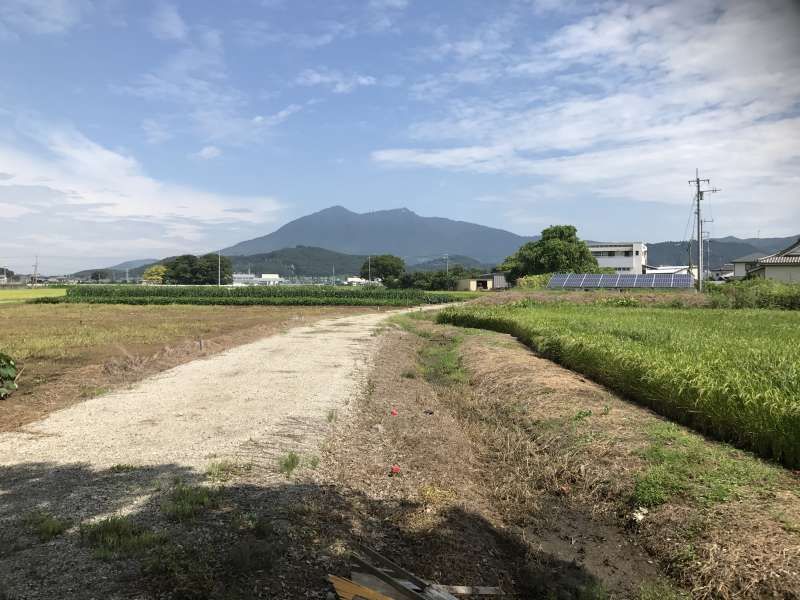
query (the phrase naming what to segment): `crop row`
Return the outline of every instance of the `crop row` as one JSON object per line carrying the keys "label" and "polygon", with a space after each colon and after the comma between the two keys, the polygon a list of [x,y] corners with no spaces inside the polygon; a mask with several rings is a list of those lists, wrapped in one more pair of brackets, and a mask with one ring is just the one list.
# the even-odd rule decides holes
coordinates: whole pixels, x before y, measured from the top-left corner
{"label": "crop row", "polygon": [[287,297],[354,298],[418,299],[431,295],[419,290],[406,290],[388,289],[382,286],[356,287],[328,286],[249,286],[233,287],[201,286],[148,286],[126,285],[81,285],[68,288],[67,296],[71,298],[113,297],[138,298],[154,297],[183,298],[201,297],[206,298],[220,297],[225,298],[244,298]]}
{"label": "crop row", "polygon": [[178,296],[101,296],[81,297],[69,296],[57,298],[38,298],[30,302],[44,304],[69,303],[145,305],[168,305],[172,304],[195,305],[237,305],[241,306],[268,305],[320,306],[325,305],[354,306],[413,306],[423,304],[436,304],[449,302],[453,300],[441,294],[431,294],[402,298],[335,296],[232,296],[200,297]]}
{"label": "crop row", "polygon": [[471,307],[445,309],[438,317],[440,322],[509,333],[544,356],[576,370],[671,419],[794,468],[800,467],[800,360],[796,351],[800,346],[800,315],[790,312],[749,310],[737,311],[716,310],[630,309],[606,307],[566,305],[531,305],[522,303],[504,307]]}

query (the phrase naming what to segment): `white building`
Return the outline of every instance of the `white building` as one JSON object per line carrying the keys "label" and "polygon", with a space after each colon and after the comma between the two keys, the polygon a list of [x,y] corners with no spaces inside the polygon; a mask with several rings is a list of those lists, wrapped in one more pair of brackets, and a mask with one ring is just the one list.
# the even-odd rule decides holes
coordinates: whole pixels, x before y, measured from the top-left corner
{"label": "white building", "polygon": [[619,273],[642,274],[647,263],[647,246],[642,242],[632,242],[630,243],[617,243],[589,244],[589,248],[592,254],[597,260],[600,267],[613,268]]}
{"label": "white building", "polygon": [[233,285],[236,286],[251,285],[255,285],[255,275],[250,273],[233,273]]}
{"label": "white building", "polygon": [[264,285],[278,285],[284,281],[279,274],[261,274],[260,278],[257,282],[257,284]]}
{"label": "white building", "polygon": [[756,268],[748,271],[748,275],[760,278],[772,279],[788,283],[800,283],[800,238],[794,244],[779,252],[760,258]]}
{"label": "white building", "polygon": [[645,274],[691,274],[696,280],[697,276],[697,266],[679,265],[662,265],[664,266],[653,267],[645,266]]}
{"label": "white building", "polygon": [[276,285],[280,284],[284,281],[279,274],[261,274],[258,278],[256,275],[249,273],[233,273],[233,286],[242,286],[247,285],[251,286],[256,285]]}

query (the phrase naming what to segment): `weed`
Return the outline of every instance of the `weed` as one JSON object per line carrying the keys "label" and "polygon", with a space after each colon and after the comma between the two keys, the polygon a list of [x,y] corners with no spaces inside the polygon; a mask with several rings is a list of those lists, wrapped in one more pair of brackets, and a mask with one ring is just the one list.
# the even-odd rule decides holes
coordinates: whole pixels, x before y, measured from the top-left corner
{"label": "weed", "polygon": [[591,410],[581,409],[573,416],[573,421],[578,422],[582,422],[584,421],[593,414]]}
{"label": "weed", "polygon": [[682,600],[690,598],[687,594],[678,590],[671,584],[662,580],[657,581],[647,582],[641,584],[638,593],[638,600]]}
{"label": "weed", "polygon": [[80,533],[83,542],[94,548],[94,554],[97,558],[110,559],[138,554],[162,542],[164,536],[148,530],[134,523],[128,516],[112,516],[97,522],[88,524],[81,524]]}
{"label": "weed", "polygon": [[336,422],[338,417],[337,410],[335,409],[329,409],[326,415],[326,419],[328,423],[334,423]]}
{"label": "weed", "polygon": [[647,463],[647,468],[636,477],[632,501],[641,506],[657,506],[680,494],[686,494],[698,502],[709,505],[738,497],[740,488],[756,484],[766,485],[776,476],[776,469],[757,460],[743,460],[738,452],[725,446],[711,446],[704,443],[702,438],[670,423],[659,423],[650,427],[647,432],[650,443],[641,454]]}
{"label": "weed", "polygon": [[411,369],[406,369],[401,372],[401,377],[408,379],[414,379],[417,377],[417,373],[415,370]]}
{"label": "weed", "polygon": [[320,460],[318,456],[314,455],[307,460],[306,465],[310,468],[312,469],[316,469],[319,465]]}
{"label": "weed", "polygon": [[121,463],[113,465],[108,470],[113,473],[118,473],[131,472],[137,470],[138,467],[131,464]]}
{"label": "weed", "polygon": [[467,382],[467,376],[461,362],[461,358],[458,347],[461,341],[461,337],[441,335],[433,338],[420,349],[419,356],[423,375],[428,382],[440,385],[450,385]]}
{"label": "weed", "polygon": [[286,477],[290,477],[294,470],[300,465],[301,459],[300,455],[293,451],[290,451],[279,459],[279,466],[280,472],[284,474]]}
{"label": "weed", "polygon": [[168,518],[178,521],[185,521],[193,519],[206,509],[213,508],[218,505],[219,493],[205,486],[188,486],[179,482],[173,489],[170,495],[162,503],[161,510]]}
{"label": "weed", "polygon": [[24,522],[39,538],[43,542],[48,541],[65,532],[71,525],[71,521],[59,519],[43,511],[34,511],[25,516]]}
{"label": "weed", "polygon": [[221,460],[210,464],[206,471],[206,475],[210,480],[220,482],[226,481],[235,476],[246,474],[252,470],[252,463],[240,463],[229,460]]}

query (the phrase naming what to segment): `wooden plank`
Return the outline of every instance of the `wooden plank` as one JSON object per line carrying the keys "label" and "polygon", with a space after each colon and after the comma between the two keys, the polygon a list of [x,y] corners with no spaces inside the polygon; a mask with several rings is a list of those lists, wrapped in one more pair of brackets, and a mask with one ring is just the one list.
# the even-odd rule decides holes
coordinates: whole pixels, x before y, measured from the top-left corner
{"label": "wooden plank", "polygon": [[470,586],[452,585],[432,584],[431,587],[438,590],[452,594],[463,595],[475,595],[498,596],[504,595],[504,593],[499,587],[485,586]]}
{"label": "wooden plank", "polygon": [[342,600],[393,600],[393,599],[362,585],[353,582],[347,579],[333,575],[329,575],[327,579],[332,583],[337,594]]}

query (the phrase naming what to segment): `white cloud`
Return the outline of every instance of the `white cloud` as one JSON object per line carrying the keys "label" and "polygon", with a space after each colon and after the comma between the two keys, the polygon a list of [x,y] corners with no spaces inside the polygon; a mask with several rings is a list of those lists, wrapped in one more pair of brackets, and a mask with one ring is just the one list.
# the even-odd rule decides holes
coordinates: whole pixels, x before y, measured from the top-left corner
{"label": "white cloud", "polygon": [[[716,220],[731,227],[751,219],[800,217],[796,193],[800,163],[800,43],[798,10],[785,2],[673,2],[664,5],[632,4],[604,4],[602,11],[579,19],[524,52],[500,52],[471,83],[482,87],[480,96],[465,95],[458,69],[418,82],[412,93],[440,101],[439,116],[414,123],[409,132],[423,147],[385,149],[373,153],[373,159],[381,163],[478,172],[523,175],[588,199],[600,196],[619,199],[687,203],[684,182],[698,166],[726,190],[714,201],[752,207]],[[478,51],[480,44],[460,46],[451,42],[441,47],[456,58],[461,50]]]}
{"label": "white cloud", "polygon": [[0,203],[0,220],[7,219],[14,219],[26,215],[34,213],[35,211],[29,208],[16,204]]}
{"label": "white cloud", "polygon": [[151,144],[158,144],[170,140],[173,136],[161,122],[157,120],[148,118],[142,121],[142,126],[147,142]]}
{"label": "white cloud", "polygon": [[15,37],[20,32],[39,34],[56,34],[63,33],[78,25],[81,21],[92,9],[92,3],[88,0],[3,0],[0,4],[0,37]]}
{"label": "white cloud", "polygon": [[376,84],[377,80],[371,76],[356,74],[345,74],[338,71],[326,69],[306,69],[299,74],[295,81],[296,85],[309,86],[315,86],[320,85],[328,87],[335,93],[340,94],[350,93],[359,87],[372,86]]}
{"label": "white cloud", "polygon": [[192,156],[205,160],[209,160],[221,156],[222,152],[218,147],[209,145],[204,147]]}
{"label": "white cloud", "polygon": [[[112,222],[121,219],[145,219],[176,224],[192,221],[196,224],[226,223],[247,220],[270,221],[280,206],[274,198],[238,196],[211,193],[189,186],[159,181],[146,174],[134,158],[108,149],[91,140],[76,129],[38,122],[28,122],[25,127],[17,130],[17,135],[36,151],[22,151],[18,145],[0,141],[0,162],[14,174],[13,183],[19,206],[32,210],[51,204],[66,208],[74,215],[89,221]],[[0,190],[7,186],[0,182]],[[247,209],[246,214],[237,209]]]}
{"label": "white cloud", "polygon": [[158,5],[150,21],[150,30],[156,38],[164,40],[184,40],[188,34],[188,27],[180,15],[176,6],[169,4],[163,3]]}

